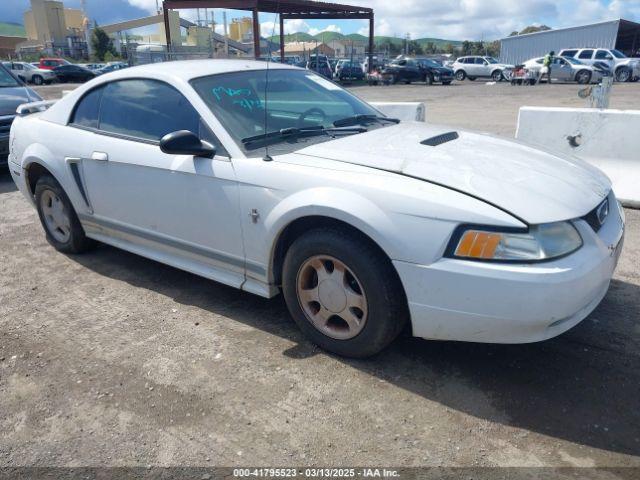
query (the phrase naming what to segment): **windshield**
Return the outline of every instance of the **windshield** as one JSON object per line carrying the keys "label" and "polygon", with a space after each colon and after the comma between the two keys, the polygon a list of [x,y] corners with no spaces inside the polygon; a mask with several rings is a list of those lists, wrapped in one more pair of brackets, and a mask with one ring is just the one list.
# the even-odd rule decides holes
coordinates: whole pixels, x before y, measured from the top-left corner
{"label": "windshield", "polygon": [[619,50],[614,49],[610,51],[616,58],[621,58],[619,59],[626,58],[627,58],[626,55],[619,51]]}
{"label": "windshield", "polygon": [[4,68],[0,66],[0,87],[15,87],[21,84]]}
{"label": "windshield", "polygon": [[490,64],[495,64],[500,63],[495,58],[491,57],[484,57],[486,61]]}
{"label": "windshield", "polygon": [[[336,121],[359,115],[380,115],[377,111],[338,85],[312,72],[299,70],[272,69],[268,73],[268,89],[265,109],[266,70],[258,70],[220,74],[196,79],[191,82],[194,88],[221,123],[238,144],[242,146],[242,140],[269,133],[276,133],[286,129],[304,129],[318,127],[332,128]],[[326,141],[330,136],[314,137],[313,141]],[[295,150],[305,146],[301,144],[291,147]],[[383,127],[382,122],[375,127]]]}

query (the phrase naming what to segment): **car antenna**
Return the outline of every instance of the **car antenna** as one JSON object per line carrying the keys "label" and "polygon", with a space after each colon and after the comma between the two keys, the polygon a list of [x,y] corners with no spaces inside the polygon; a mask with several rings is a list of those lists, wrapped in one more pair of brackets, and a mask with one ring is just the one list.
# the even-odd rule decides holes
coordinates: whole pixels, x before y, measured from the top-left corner
{"label": "car antenna", "polygon": [[[279,12],[280,0],[278,0],[276,4],[276,12],[272,28],[272,35],[267,39],[268,45],[268,53],[267,66],[265,76],[264,106],[264,133],[268,135],[268,93],[270,64],[272,60],[271,55],[272,55],[271,48],[271,42],[270,38],[273,38],[275,31],[276,21],[278,21],[280,13]],[[265,145],[265,155],[262,161],[269,162],[273,161],[273,159],[269,154],[269,147],[268,142]],[[279,33],[284,36],[284,30]],[[260,44],[258,38],[258,47]],[[254,40],[254,46],[255,44],[255,38]]]}

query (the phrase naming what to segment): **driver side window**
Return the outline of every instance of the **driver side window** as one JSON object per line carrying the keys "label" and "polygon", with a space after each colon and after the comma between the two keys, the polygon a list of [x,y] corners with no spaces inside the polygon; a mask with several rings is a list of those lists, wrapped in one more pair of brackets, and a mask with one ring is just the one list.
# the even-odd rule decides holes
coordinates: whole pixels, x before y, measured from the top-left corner
{"label": "driver side window", "polygon": [[214,145],[219,155],[228,156],[220,142],[204,123],[197,112],[186,98],[179,92],[165,83],[154,80],[133,79],[112,82],[91,91],[83,97],[77,105],[70,123],[76,126],[125,137],[132,140],[156,143],[165,135],[180,130],[189,130]]}

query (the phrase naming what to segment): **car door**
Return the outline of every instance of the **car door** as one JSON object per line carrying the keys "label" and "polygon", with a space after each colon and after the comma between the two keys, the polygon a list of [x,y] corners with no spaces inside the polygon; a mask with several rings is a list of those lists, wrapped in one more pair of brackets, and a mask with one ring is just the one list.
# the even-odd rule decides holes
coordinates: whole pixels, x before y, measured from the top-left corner
{"label": "car door", "polygon": [[485,60],[480,57],[473,57],[472,60],[473,63],[468,66],[472,73],[468,74],[471,76],[476,77],[484,76],[484,68]]}
{"label": "car door", "polygon": [[572,80],[572,68],[570,64],[565,60],[561,58],[557,57],[553,60],[551,71],[551,77],[555,80],[566,82]]}
{"label": "car door", "polygon": [[609,69],[613,70],[615,65],[615,61],[613,55],[608,51],[603,49],[599,49],[595,51],[594,59],[594,63],[598,62],[602,62],[606,64],[609,68]]}
{"label": "car door", "polygon": [[411,60],[407,60],[405,67],[407,80],[412,82],[417,81],[422,81],[420,70],[418,65],[415,60],[409,59]]}
{"label": "car door", "polygon": [[[84,221],[107,236],[124,240],[138,247],[152,250],[156,259],[181,259],[181,267],[199,273],[198,267],[207,268],[205,275],[239,287],[244,279],[244,253],[239,214],[238,188],[231,162],[225,149],[205,124],[196,110],[182,94],[166,83],[149,79],[133,79],[112,82],[87,94],[76,109],[71,123],[83,130],[82,135],[91,135],[90,140],[78,141],[78,148],[70,155],[80,159],[86,190],[86,200],[93,214]],[[179,130],[190,130],[216,146],[217,154],[213,159],[163,153],[158,146],[163,135]]]}

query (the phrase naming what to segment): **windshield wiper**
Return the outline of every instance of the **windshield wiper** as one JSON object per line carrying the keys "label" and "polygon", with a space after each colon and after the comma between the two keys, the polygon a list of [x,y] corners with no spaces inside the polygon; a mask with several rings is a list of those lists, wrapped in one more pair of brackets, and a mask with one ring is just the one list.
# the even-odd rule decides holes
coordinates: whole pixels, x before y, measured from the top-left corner
{"label": "windshield wiper", "polygon": [[385,117],[372,114],[358,114],[356,115],[338,120],[332,124],[336,127],[341,127],[349,125],[356,125],[362,123],[368,122],[372,122],[376,121],[380,123],[387,122],[396,124],[400,123],[400,120],[396,118]]}
{"label": "windshield wiper", "polygon": [[275,143],[292,138],[305,137],[320,135],[325,135],[332,136],[340,134],[346,134],[363,133],[368,131],[367,127],[358,126],[334,128],[327,128],[323,126],[313,126],[315,127],[298,128],[294,127],[286,128],[277,131],[245,138],[242,142],[246,149],[256,148],[271,143]]}

